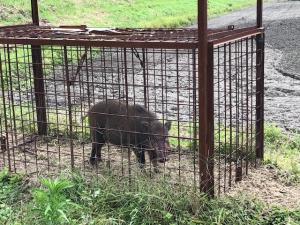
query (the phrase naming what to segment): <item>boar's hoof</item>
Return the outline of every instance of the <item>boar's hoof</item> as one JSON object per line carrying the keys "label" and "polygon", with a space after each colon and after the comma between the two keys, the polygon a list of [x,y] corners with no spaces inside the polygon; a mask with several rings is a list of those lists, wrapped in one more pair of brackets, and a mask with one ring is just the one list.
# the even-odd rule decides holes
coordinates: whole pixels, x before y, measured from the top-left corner
{"label": "boar's hoof", "polygon": [[93,166],[97,166],[99,162],[103,161],[99,158],[95,157],[91,157],[90,160],[90,164]]}
{"label": "boar's hoof", "polygon": [[143,163],[138,163],[139,168],[142,170],[146,167],[145,166]]}
{"label": "boar's hoof", "polygon": [[156,173],[160,173],[159,169],[156,167],[154,167],[154,172]]}

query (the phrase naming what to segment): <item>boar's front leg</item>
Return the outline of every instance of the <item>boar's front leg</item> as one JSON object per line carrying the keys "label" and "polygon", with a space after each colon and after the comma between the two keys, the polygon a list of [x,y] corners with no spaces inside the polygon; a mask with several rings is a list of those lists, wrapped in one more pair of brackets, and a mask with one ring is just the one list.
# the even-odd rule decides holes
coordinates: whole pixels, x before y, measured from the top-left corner
{"label": "boar's front leg", "polygon": [[140,146],[133,149],[133,150],[137,158],[138,164],[139,162],[139,167],[142,169],[144,169],[145,163],[145,154],[144,150],[142,146]]}
{"label": "boar's front leg", "polygon": [[103,130],[97,129],[93,129],[92,132],[92,149],[90,159],[90,163],[93,165],[97,164],[98,161],[101,161],[101,149],[102,147],[105,143]]}
{"label": "boar's front leg", "polygon": [[150,149],[147,151],[151,162],[153,166],[154,170],[155,173],[159,173],[158,164],[157,157],[156,153],[154,149]]}

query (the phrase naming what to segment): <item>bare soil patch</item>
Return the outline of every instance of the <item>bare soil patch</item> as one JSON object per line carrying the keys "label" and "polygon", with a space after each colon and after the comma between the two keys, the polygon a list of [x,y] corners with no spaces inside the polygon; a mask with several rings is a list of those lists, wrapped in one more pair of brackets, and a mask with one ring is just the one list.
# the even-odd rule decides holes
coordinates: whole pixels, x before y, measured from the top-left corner
{"label": "bare soil patch", "polygon": [[260,169],[254,170],[242,181],[238,183],[229,191],[227,195],[234,196],[240,194],[255,198],[265,203],[272,205],[285,207],[290,208],[300,208],[300,184],[288,185],[280,179],[277,169],[265,167],[261,167]]}

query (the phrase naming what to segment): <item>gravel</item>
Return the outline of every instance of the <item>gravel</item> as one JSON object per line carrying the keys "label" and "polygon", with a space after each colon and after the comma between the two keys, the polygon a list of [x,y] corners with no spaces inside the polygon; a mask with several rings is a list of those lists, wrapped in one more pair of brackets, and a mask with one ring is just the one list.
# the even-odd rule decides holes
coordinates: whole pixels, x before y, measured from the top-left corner
{"label": "gravel", "polygon": [[[265,117],[266,121],[273,122],[289,130],[296,130],[300,131],[300,1],[273,1],[264,5],[264,25],[266,29],[265,76]],[[255,7],[251,7],[216,18],[209,20],[209,27],[214,28],[223,27],[232,24],[240,26],[255,24]]]}

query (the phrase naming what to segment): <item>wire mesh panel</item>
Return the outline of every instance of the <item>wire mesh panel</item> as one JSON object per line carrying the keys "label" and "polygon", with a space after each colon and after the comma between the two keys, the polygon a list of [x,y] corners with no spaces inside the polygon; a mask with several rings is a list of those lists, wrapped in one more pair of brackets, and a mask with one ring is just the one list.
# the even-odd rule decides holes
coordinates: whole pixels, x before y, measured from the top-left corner
{"label": "wire mesh panel", "polygon": [[[21,158],[26,162],[27,153],[32,154],[31,149],[26,148],[26,143],[31,143],[31,138],[28,139],[26,133],[30,134],[34,134],[35,130],[35,108],[33,104],[33,96],[34,90],[32,89],[31,68],[31,49],[26,46],[19,46],[18,51],[17,51],[16,46],[7,46],[5,47],[1,47],[0,51],[1,65],[0,63],[1,83],[1,143],[1,152],[2,158],[1,163],[1,167],[8,166],[16,171],[14,166],[21,161]],[[20,157],[16,157],[16,149],[19,151]],[[27,170],[27,162],[23,166],[26,172]],[[27,93],[23,91],[27,89]],[[8,143],[14,143],[12,145]]]}
{"label": "wire mesh panel", "polygon": [[[198,183],[197,179],[197,110],[199,106],[197,102],[197,84],[196,59],[197,53],[195,49],[180,50],[98,47],[90,47],[42,46],[41,51],[42,57],[41,68],[44,74],[43,82],[44,90],[43,94],[45,107],[38,109],[45,112],[46,120],[42,121],[37,118],[37,98],[41,98],[35,90],[34,84],[38,78],[34,78],[30,45],[6,45],[1,47],[1,133],[6,143],[1,152],[1,167],[8,166],[15,172],[38,173],[53,173],[66,168],[72,168],[92,172],[110,171],[119,176],[131,176],[140,172],[139,157],[136,148],[141,148],[146,155],[145,170],[152,174],[155,169],[147,158],[147,152],[153,151],[158,154],[162,151],[168,151],[165,156],[169,161],[161,160],[157,168],[164,176],[168,176],[171,181],[183,181],[192,184]],[[101,161],[92,166],[90,162],[92,147],[92,141],[104,144],[101,153]],[[89,110],[99,102],[104,102],[102,108],[92,114],[88,114]],[[38,127],[41,123],[46,125],[47,129],[45,135],[38,135]],[[132,139],[144,136],[143,140],[144,144],[123,137],[127,135]],[[96,128],[88,123],[93,117],[97,118]],[[103,131],[103,138],[91,140],[92,132],[99,137]],[[142,125],[146,126],[142,128],[133,127]],[[114,124],[115,119],[120,124]],[[166,128],[165,124],[172,124]],[[101,123],[105,125],[100,128]]]}
{"label": "wire mesh panel", "polygon": [[[262,114],[263,107],[262,50],[258,36],[264,32],[256,28],[250,28],[209,31],[208,79],[199,78],[197,34],[196,29],[158,30],[87,30],[86,28],[74,29],[28,26],[0,28],[0,84],[1,88],[0,99],[1,118],[0,122],[0,168],[8,167],[11,171],[32,174],[56,174],[61,171],[72,169],[95,175],[107,173],[133,180],[142,174],[154,177],[163,177],[170,182],[200,187],[202,184],[219,194],[225,191],[244,176],[262,153],[262,131],[263,119]],[[199,128],[204,122],[208,130],[203,131]],[[208,148],[208,152],[198,148],[201,144]],[[200,112],[207,115],[206,119],[199,118]],[[199,140],[199,133],[206,134]],[[208,97],[204,102],[203,94]],[[209,180],[199,179],[203,176]]]}
{"label": "wire mesh panel", "polygon": [[256,101],[257,93],[256,83],[258,78],[257,75],[257,53],[256,36],[251,36],[235,41],[231,41],[215,46],[214,50],[214,103],[215,125],[214,131],[215,135],[215,166],[216,192],[220,194],[228,189],[236,182],[242,180],[242,177],[248,173],[250,166],[254,166],[256,161],[257,115],[256,111],[257,107]]}

